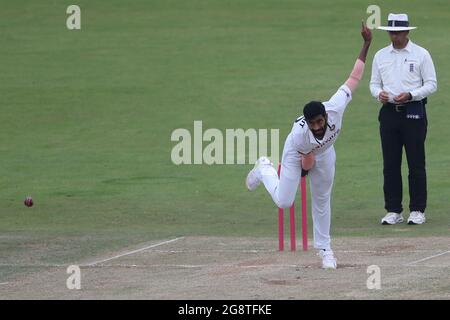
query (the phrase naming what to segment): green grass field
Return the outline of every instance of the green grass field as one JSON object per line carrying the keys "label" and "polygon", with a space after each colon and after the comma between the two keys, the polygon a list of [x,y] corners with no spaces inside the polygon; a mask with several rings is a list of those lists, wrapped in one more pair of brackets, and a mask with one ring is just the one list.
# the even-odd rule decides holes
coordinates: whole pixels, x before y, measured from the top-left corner
{"label": "green grass field", "polygon": [[[337,1],[201,0],[178,1],[172,0],[92,1],[80,0],[75,3],[81,7],[82,28],[79,32],[66,30],[66,8],[72,1],[1,1],[0,20],[1,61],[0,92],[1,125],[0,130],[0,259],[13,260],[18,254],[33,253],[33,244],[40,246],[57,241],[59,245],[53,252],[36,258],[41,262],[64,263],[149,240],[191,235],[277,237],[276,209],[263,187],[252,193],[245,191],[244,180],[251,165],[173,165],[170,158],[172,147],[170,136],[175,128],[192,129],[194,120],[202,120],[204,128],[280,128],[280,148],[294,121],[307,101],[328,99],[348,76],[361,45],[359,27],[370,1]],[[382,168],[377,118],[379,106],[370,95],[368,87],[371,59],[376,51],[389,43],[385,31],[375,31],[364,78],[345,115],[343,132],[336,145],[337,166],[333,200],[332,234],[336,237],[347,236],[390,237],[448,236],[450,223],[449,126],[450,43],[446,38],[448,30],[448,1],[377,1],[381,8],[383,25],[388,13],[407,11],[412,24],[420,27],[411,33],[411,39],[431,51],[438,75],[438,92],[429,98],[428,113],[427,161],[429,199],[427,224],[420,226],[381,227],[378,221],[384,213],[382,191]],[[404,167],[404,207],[408,209],[407,172]],[[29,209],[22,204],[26,195],[32,195],[36,205]],[[19,270],[1,269],[0,276],[6,276]]]}

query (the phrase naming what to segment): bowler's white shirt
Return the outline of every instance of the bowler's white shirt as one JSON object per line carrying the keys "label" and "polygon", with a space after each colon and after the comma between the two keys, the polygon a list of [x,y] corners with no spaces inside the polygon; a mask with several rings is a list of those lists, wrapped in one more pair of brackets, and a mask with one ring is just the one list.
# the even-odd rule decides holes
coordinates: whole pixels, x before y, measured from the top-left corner
{"label": "bowler's white shirt", "polygon": [[324,136],[322,140],[315,138],[308,126],[303,115],[296,120],[288,137],[290,147],[300,154],[307,154],[312,152],[316,155],[320,155],[329,149],[333,145],[340,133],[342,124],[343,115],[346,107],[352,98],[352,93],[348,86],[344,84],[337,91],[329,100],[323,103],[323,104],[328,115],[328,125]]}
{"label": "bowler's white shirt", "polygon": [[372,95],[378,99],[380,92],[385,90],[389,95],[389,101],[393,103],[393,98],[398,95],[404,92],[410,92],[414,101],[421,100],[436,91],[437,85],[436,73],[432,59],[428,51],[409,40],[407,46],[402,49],[395,49],[392,44],[380,50],[375,54],[372,65],[372,72],[370,84],[370,90]]}

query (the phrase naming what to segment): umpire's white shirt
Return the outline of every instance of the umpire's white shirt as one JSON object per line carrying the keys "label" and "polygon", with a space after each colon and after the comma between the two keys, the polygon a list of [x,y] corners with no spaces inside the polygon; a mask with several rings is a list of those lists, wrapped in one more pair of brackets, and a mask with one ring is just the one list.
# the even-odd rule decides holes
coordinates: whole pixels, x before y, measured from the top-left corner
{"label": "umpire's white shirt", "polygon": [[370,87],[371,94],[378,99],[380,92],[385,90],[389,95],[389,101],[393,103],[393,98],[398,95],[404,92],[410,92],[414,101],[421,100],[436,91],[437,85],[436,73],[432,59],[428,51],[409,40],[407,46],[402,49],[395,49],[392,44],[378,51],[375,55],[373,60]]}

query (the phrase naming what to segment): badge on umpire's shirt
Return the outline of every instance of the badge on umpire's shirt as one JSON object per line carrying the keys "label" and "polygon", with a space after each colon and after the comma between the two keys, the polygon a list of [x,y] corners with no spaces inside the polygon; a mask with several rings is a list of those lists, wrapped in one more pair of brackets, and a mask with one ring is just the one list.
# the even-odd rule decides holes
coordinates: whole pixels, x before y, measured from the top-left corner
{"label": "badge on umpire's shirt", "polygon": [[409,68],[410,72],[414,72],[414,64],[412,63],[411,62]]}

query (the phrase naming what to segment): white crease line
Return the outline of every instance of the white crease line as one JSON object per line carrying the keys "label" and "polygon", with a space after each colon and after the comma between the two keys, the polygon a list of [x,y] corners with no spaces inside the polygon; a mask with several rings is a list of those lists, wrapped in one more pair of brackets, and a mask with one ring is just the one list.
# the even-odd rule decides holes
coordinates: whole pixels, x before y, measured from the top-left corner
{"label": "white crease line", "polygon": [[6,285],[10,283],[8,282],[2,282],[4,283],[0,283],[0,285]]}
{"label": "white crease line", "polygon": [[247,250],[223,250],[205,249],[201,249],[195,250],[197,249],[193,249],[191,250],[152,250],[152,252],[157,253],[272,253],[279,252],[276,250],[257,250],[253,249]]}
{"label": "white crease line", "polygon": [[[283,253],[278,250],[252,249],[235,250],[231,249],[227,250],[219,249],[221,250],[209,249],[190,249],[182,250],[184,249],[176,250],[163,250],[152,250],[152,252],[157,253],[205,253],[203,252],[210,253],[270,253],[279,253],[277,252]],[[400,250],[396,251],[364,250],[332,250],[336,253],[370,253],[379,254],[402,253],[423,253],[431,250],[424,249],[422,250],[416,250],[410,251]],[[297,253],[305,253],[304,251],[298,250]],[[312,249],[307,252],[316,252]],[[291,251],[286,251],[286,253],[291,253]]]}
{"label": "white crease line", "polygon": [[[283,264],[277,265],[278,264],[262,265],[248,265],[218,264],[101,264],[101,262],[97,262],[94,264],[80,265],[80,267],[107,268],[168,268],[166,267],[175,268],[223,268],[263,268],[268,267],[275,268],[273,267],[285,268],[302,267],[302,266],[291,264],[293,265],[287,265]],[[66,267],[66,265],[57,265],[44,264],[40,265],[0,265],[0,266],[30,268],[42,267],[43,268],[55,268]]]}
{"label": "white crease line", "polygon": [[132,268],[130,267],[139,268],[244,268],[242,269],[251,268],[290,268],[303,267],[296,265],[262,265],[236,265],[228,264],[218,265],[210,264],[212,265],[204,264],[193,265],[185,264],[155,264],[147,265],[98,265],[98,267],[119,267]]}
{"label": "white crease line", "polygon": [[333,250],[334,252],[345,253],[390,253],[419,253],[431,251],[427,249],[417,250],[406,251],[404,250],[341,250],[335,249],[337,250]]}
{"label": "white crease line", "polygon": [[439,254],[428,257],[415,261],[411,262],[407,264],[406,265],[406,266],[410,266],[410,265],[425,261],[438,257],[444,255],[448,253],[450,253],[450,250]]}
{"label": "white crease line", "polygon": [[62,265],[64,264],[0,264],[0,267],[19,268],[56,268],[67,267],[68,265],[69,264]]}
{"label": "white crease line", "polygon": [[113,260],[122,257],[130,255],[147,250],[156,247],[170,243],[177,241],[184,238],[185,237],[181,237],[177,238],[162,242],[149,246],[139,249],[131,251],[109,258],[93,262],[88,264],[80,265],[81,266],[93,266],[97,264]]}
{"label": "white crease line", "polygon": [[[308,268],[316,268],[315,264],[307,265],[284,264],[252,265],[214,264],[142,264],[99,264],[95,265],[80,265],[80,267],[87,268],[138,268],[142,269],[151,268],[244,268],[242,269],[251,268],[301,268],[299,269]],[[67,267],[67,265],[52,265],[48,264],[34,265],[10,265],[2,264],[0,267],[9,267],[32,268],[58,268]],[[442,265],[411,265],[408,267],[425,268],[436,268],[441,269],[450,268],[450,266]],[[338,269],[366,268],[368,264],[348,265],[338,265]],[[406,265],[385,264],[387,265],[378,265],[381,267],[387,267],[398,268]],[[0,284],[1,285],[9,284],[9,282],[1,283]]]}
{"label": "white crease line", "polygon": [[[178,268],[182,269],[197,268],[237,268],[246,269],[269,268],[290,268],[307,269],[319,267],[314,264],[308,265],[282,264],[278,265],[274,264],[266,265],[244,265],[222,264],[224,265],[216,264],[191,264],[146,264],[106,264],[104,265],[100,264],[95,266],[91,266],[94,268],[137,268],[141,269],[152,268]],[[366,270],[367,264],[353,265],[349,266],[344,264],[343,266],[338,264],[338,269],[353,269],[362,268]],[[413,265],[409,267],[424,268],[434,268],[441,269],[450,268],[450,266],[433,265],[417,266]],[[397,268],[403,265],[378,265],[381,267],[388,267]]]}

